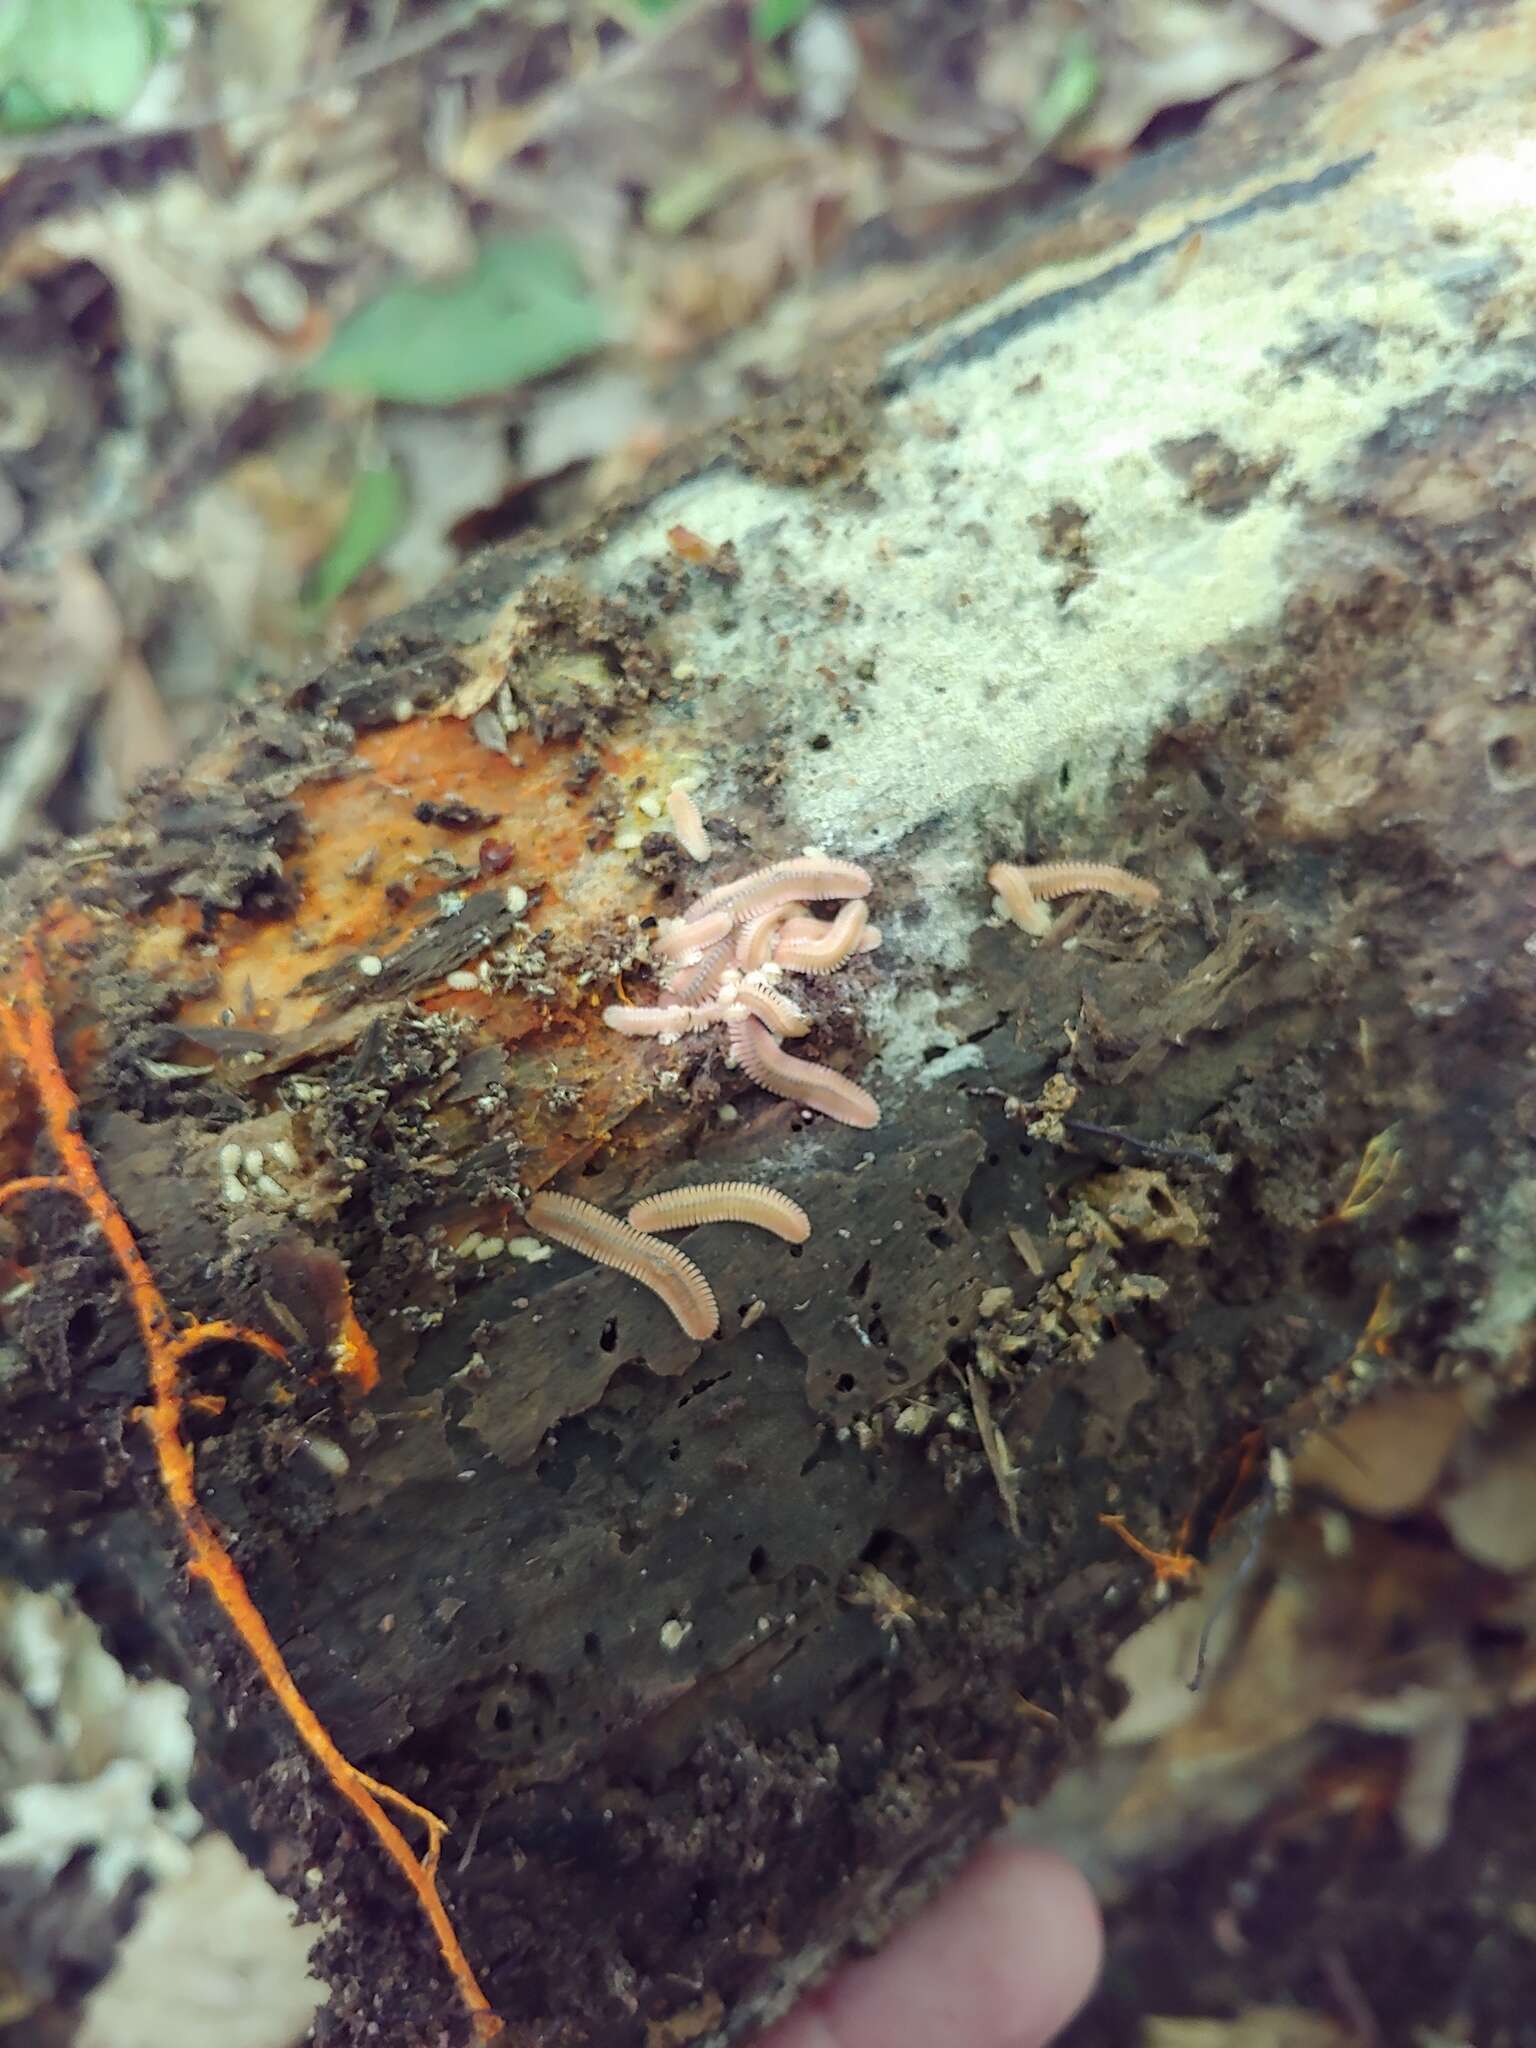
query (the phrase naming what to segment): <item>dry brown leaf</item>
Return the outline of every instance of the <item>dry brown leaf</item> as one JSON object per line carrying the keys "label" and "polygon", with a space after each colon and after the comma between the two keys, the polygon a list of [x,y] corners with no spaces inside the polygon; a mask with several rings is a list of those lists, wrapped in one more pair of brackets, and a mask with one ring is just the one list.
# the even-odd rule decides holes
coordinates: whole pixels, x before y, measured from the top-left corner
{"label": "dry brown leaf", "polygon": [[1123,1642],[1110,1660],[1110,1671],[1128,1690],[1130,1697],[1100,1738],[1106,1747],[1124,1747],[1158,1739],[1192,1719],[1204,1706],[1236,1633],[1242,1608],[1230,1601],[1214,1625],[1207,1647],[1208,1673],[1205,1692],[1191,1691],[1202,1633],[1221,1605],[1246,1550],[1241,1522],[1230,1545],[1207,1570],[1198,1593],[1162,1610]]}
{"label": "dry brown leaf", "polygon": [[94,762],[92,805],[101,817],[112,816],[122,801],[147,775],[176,761],[181,751],[179,739],[147,667],[137,651],[125,650],[115,669],[91,739]]}
{"label": "dry brown leaf", "polygon": [[1121,0],[1114,17],[1119,33],[1101,49],[1102,83],[1092,108],[1051,151],[1063,161],[1091,166],[1129,147],[1156,114],[1174,106],[1197,104],[1234,85],[1261,77],[1304,49],[1304,39],[1245,0],[1210,5],[1201,0]]}
{"label": "dry brown leaf", "polygon": [[[1131,1834],[1164,1807],[1219,1797],[1222,1786],[1254,1776],[1258,1762],[1313,1732],[1344,1702],[1356,1700],[1381,1650],[1380,1636],[1390,1618],[1397,1583],[1368,1559],[1280,1575],[1219,1670],[1200,1694],[1198,1712],[1159,1741],[1114,1815],[1113,1831]],[[1377,1630],[1339,1626],[1339,1609],[1356,1614],[1369,1597],[1377,1600]],[[1357,1582],[1362,1570],[1370,1580],[1368,1589]]]}
{"label": "dry brown leaf", "polygon": [[221,84],[254,94],[286,90],[314,72],[317,61],[315,29],[326,12],[326,0],[220,0],[210,15],[211,41],[209,71]]}
{"label": "dry brown leaf", "polygon": [[211,193],[191,175],[169,176],[150,189],[46,220],[35,240],[55,256],[92,261],[117,288],[127,338],[148,361],[167,358],[183,409],[197,420],[212,417],[286,371],[290,353],[255,321],[239,312],[237,296],[248,270],[275,248],[355,202],[398,173],[398,151],[366,121],[349,132],[343,149],[316,122],[288,121],[282,134],[252,157],[232,194]]}
{"label": "dry brown leaf", "polygon": [[1391,1390],[1306,1441],[1295,1458],[1292,1476],[1297,1487],[1323,1492],[1355,1511],[1384,1519],[1418,1509],[1429,1500],[1467,1423],[1465,1396],[1455,1387]]}
{"label": "dry brown leaf", "polygon": [[1439,1502],[1439,1511],[1462,1554],[1495,1570],[1517,1573],[1536,1568],[1536,1416],[1502,1419],[1498,1437],[1473,1447],[1470,1473]]}
{"label": "dry brown leaf", "polygon": [[409,597],[420,595],[455,566],[460,555],[450,536],[453,527],[468,515],[497,504],[513,479],[514,469],[503,422],[478,410],[437,412],[399,410],[386,415],[380,426],[381,439],[407,482],[405,523],[383,554],[382,562],[398,579]]}
{"label": "dry brown leaf", "polygon": [[[277,375],[284,355],[268,336],[230,307],[226,297],[230,280],[225,253],[162,239],[155,230],[154,197],[114,199],[102,208],[50,220],[39,237],[59,256],[92,261],[116,286],[128,341],[149,363],[167,354],[180,401],[192,417],[206,420]],[[211,244],[214,223],[205,223]]]}
{"label": "dry brown leaf", "polygon": [[1254,0],[1261,11],[1323,47],[1336,47],[1356,37],[1369,33],[1382,24],[1388,9],[1380,0]]}

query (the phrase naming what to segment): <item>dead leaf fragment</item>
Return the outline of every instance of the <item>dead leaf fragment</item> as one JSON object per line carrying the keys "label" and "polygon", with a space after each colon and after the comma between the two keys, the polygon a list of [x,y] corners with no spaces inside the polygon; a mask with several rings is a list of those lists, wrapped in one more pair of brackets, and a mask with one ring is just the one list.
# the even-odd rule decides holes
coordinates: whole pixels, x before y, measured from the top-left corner
{"label": "dead leaf fragment", "polygon": [[1297,1487],[1324,1492],[1352,1510],[1382,1519],[1411,1512],[1428,1501],[1466,1424],[1467,1416],[1463,1394],[1453,1388],[1395,1389],[1348,1415],[1338,1424],[1306,1441],[1296,1456],[1293,1471]]}
{"label": "dead leaf fragment", "polygon": [[1474,1451],[1474,1471],[1439,1502],[1439,1511],[1461,1552],[1476,1562],[1507,1573],[1524,1572],[1536,1565],[1536,1416],[1501,1421],[1500,1436]]}

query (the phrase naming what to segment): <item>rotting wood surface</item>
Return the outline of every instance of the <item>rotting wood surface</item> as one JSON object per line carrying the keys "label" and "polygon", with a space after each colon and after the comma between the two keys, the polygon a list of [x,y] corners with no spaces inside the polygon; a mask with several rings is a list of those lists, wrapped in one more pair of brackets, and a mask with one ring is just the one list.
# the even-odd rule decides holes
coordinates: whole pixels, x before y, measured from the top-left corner
{"label": "rotting wood surface", "polygon": [[[284,1362],[231,1338],[180,1360],[196,1489],[302,1695],[356,1771],[445,1819],[444,1909],[509,2040],[645,2048],[742,2038],[852,1942],[875,1937],[1090,1734],[1149,1575],[1100,1517],[1176,1554],[1206,1539],[1249,1431],[1281,1443],[1383,1377],[1529,1369],[1532,722],[1527,574],[1536,486],[1532,260],[1518,227],[1523,110],[1536,79],[1536,5],[1442,9],[1259,93],[1191,148],[1109,183],[1015,286],[888,353],[853,394],[740,430],[686,476],[558,555],[489,557],[323,674],[260,707],[113,830],[19,877],[6,912],[13,1022],[50,1015],[93,1172],[130,1230],[169,1317],[255,1331]],[[469,2021],[413,1889],[318,1770],[184,1555],[139,1411],[151,1389],[123,1268],[75,1188],[13,1196],[4,1211],[6,1489],[16,1526],[144,1585],[166,1664],[203,1679],[205,1743],[250,1822],[294,1841],[332,1995],[316,2038],[459,2042]],[[601,1009],[656,987],[651,928],[701,889],[816,843],[869,867],[882,949],[807,987],[807,1053],[861,1078],[883,1106],[875,1131],[804,1122],[725,1065],[720,1033],[661,1047],[607,1030]],[[632,1282],[525,1241],[529,1193],[553,1185],[616,1210],[659,1188],[715,1177],[771,1181],[811,1214],[806,1246],[726,1227],[682,1239],[715,1286],[724,1327],[700,1345]],[[984,871],[996,858],[1118,860],[1161,884],[1157,908],[1077,898],[1043,942],[992,919]],[[0,1168],[53,1175],[35,1080],[6,1069]],[[652,813],[675,776],[696,776],[716,855],[697,868]],[[38,944],[45,993],[17,992],[25,936]]]}

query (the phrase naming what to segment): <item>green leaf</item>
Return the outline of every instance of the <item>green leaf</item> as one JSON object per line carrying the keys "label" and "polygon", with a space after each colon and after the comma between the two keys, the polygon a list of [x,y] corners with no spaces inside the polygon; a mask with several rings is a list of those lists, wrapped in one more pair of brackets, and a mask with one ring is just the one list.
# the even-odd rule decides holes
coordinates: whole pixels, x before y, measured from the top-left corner
{"label": "green leaf", "polygon": [[13,81],[0,88],[0,131],[10,134],[27,134],[56,124],[59,118],[57,111],[40,99],[30,85],[20,81]]}
{"label": "green leaf", "polygon": [[1029,125],[1035,140],[1042,147],[1048,146],[1087,111],[1098,94],[1101,78],[1100,64],[1093,38],[1083,31],[1066,38],[1054,74],[1033,111]]}
{"label": "green leaf", "polygon": [[793,28],[809,13],[814,0],[754,0],[750,20],[750,32],[753,40],[760,44],[772,43]]}
{"label": "green leaf", "polygon": [[37,110],[46,108],[46,118],[90,117],[120,118],[139,96],[155,59],[149,23],[137,0],[20,0],[17,23],[0,54],[0,75],[7,102],[16,97],[24,124],[38,126]]}
{"label": "green leaf", "polygon": [[447,284],[403,283],[390,287],[349,319],[304,374],[309,385],[434,406],[503,392],[600,348],[608,335],[603,309],[589,293],[569,244],[557,233],[542,233],[487,242],[472,270]]}
{"label": "green leaf", "polygon": [[312,571],[304,591],[304,603],[315,611],[327,611],[399,533],[405,515],[406,493],[400,474],[386,462],[357,472],[343,523],[328,550]]}

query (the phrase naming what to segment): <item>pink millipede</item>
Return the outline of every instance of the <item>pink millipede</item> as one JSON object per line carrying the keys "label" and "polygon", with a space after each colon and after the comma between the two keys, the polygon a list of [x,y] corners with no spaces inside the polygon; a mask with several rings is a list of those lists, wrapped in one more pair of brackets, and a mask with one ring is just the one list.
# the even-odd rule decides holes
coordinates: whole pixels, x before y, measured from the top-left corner
{"label": "pink millipede", "polygon": [[729,1027],[730,1043],[742,1068],[760,1087],[782,1098],[805,1104],[840,1122],[860,1128],[870,1128],[878,1123],[880,1111],[873,1097],[857,1084],[829,1069],[785,1053],[767,1029],[754,1016],[733,1020]]}
{"label": "pink millipede", "polygon": [[805,1243],[811,1232],[810,1218],[801,1207],[776,1189],[746,1182],[723,1182],[675,1189],[644,1198],[629,1209],[629,1220],[634,1227],[645,1232],[688,1228],[718,1222],[739,1222],[762,1228],[791,1243]]}
{"label": "pink millipede", "polygon": [[1037,936],[1049,930],[1049,917],[1040,907],[1041,901],[1084,890],[1107,893],[1148,908],[1162,898],[1158,885],[1116,865],[1086,861],[1064,861],[1032,866],[997,861],[988,871],[987,879],[1014,920]]}
{"label": "pink millipede", "polygon": [[[785,940],[822,942],[831,928],[828,922],[815,917],[789,915],[776,925],[775,944]],[[878,950],[882,942],[881,928],[868,924],[853,951],[862,953]],[[737,947],[739,961],[742,935],[738,934]]]}
{"label": "pink millipede", "polygon": [[853,863],[820,856],[798,856],[771,865],[706,893],[685,912],[686,921],[695,922],[712,912],[727,908],[738,924],[782,901],[864,897],[873,886],[867,871]]}
{"label": "pink millipede", "polygon": [[673,920],[663,927],[656,940],[656,950],[665,958],[680,962],[689,954],[712,946],[731,932],[734,921],[728,911],[721,910],[694,922],[683,919]]}
{"label": "pink millipede", "polygon": [[727,1020],[725,1008],[717,1003],[711,1002],[693,1006],[681,1003],[657,1006],[615,1004],[605,1008],[602,1019],[607,1027],[627,1036],[684,1035],[705,1030]]}
{"label": "pink millipede", "polygon": [[730,933],[705,950],[699,961],[675,974],[666,985],[666,994],[669,1002],[697,1003],[711,1000],[718,992],[730,958],[732,942]]}
{"label": "pink millipede", "polygon": [[658,1295],[690,1337],[701,1341],[714,1335],[720,1322],[713,1292],[699,1268],[675,1247],[580,1199],[551,1191],[539,1191],[524,1211],[529,1225],[540,1234],[643,1283]]}
{"label": "pink millipede", "polygon": [[728,982],[722,993],[725,1006],[741,1006],[778,1037],[801,1037],[809,1030],[809,1020],[789,999],[754,976],[750,976],[733,985]]}
{"label": "pink millipede", "polygon": [[819,936],[803,938],[784,936],[777,941],[773,956],[775,963],[791,971],[815,974],[832,972],[839,967],[857,950],[867,925],[867,906],[861,899],[844,903],[833,922],[821,926]]}
{"label": "pink millipede", "polygon": [[666,804],[678,843],[696,861],[702,862],[711,858],[711,844],[699,809],[691,795],[681,782],[674,782],[667,793]]}
{"label": "pink millipede", "polygon": [[[793,901],[779,904],[749,919],[738,928],[735,943],[735,959],[738,966],[747,971],[758,969],[771,959],[777,934],[785,928],[787,922],[794,922],[794,912],[803,910],[803,905]],[[814,923],[821,929],[819,920],[805,919],[806,923]]]}

